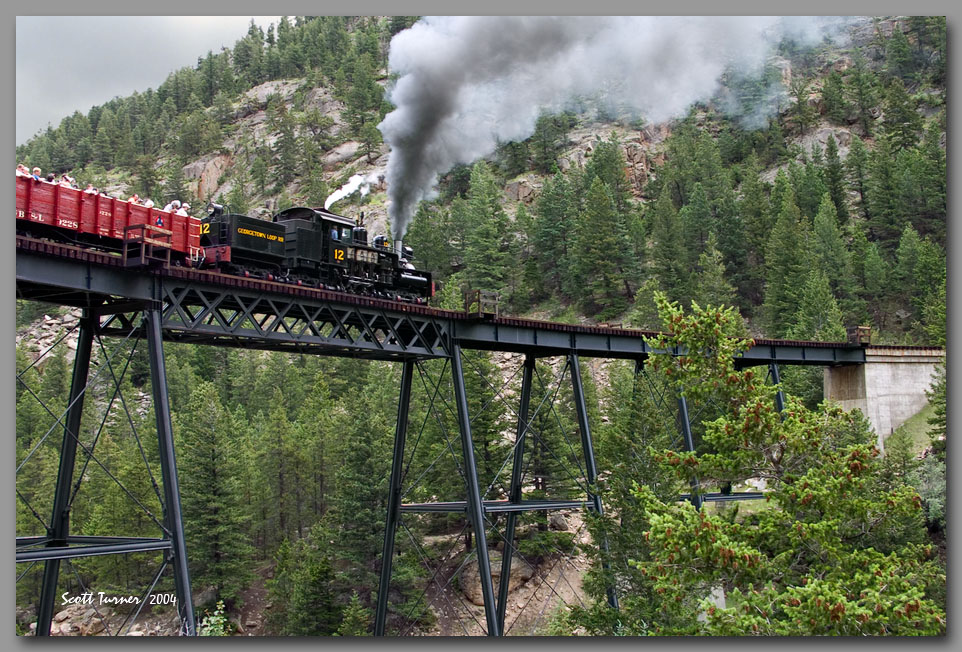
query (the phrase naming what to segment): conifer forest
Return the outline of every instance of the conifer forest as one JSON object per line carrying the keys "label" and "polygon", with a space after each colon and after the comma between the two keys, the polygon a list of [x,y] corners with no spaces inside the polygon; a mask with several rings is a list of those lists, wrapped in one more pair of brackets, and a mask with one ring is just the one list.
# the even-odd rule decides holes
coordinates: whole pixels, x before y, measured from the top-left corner
{"label": "conifer forest", "polygon": [[[439,288],[430,305],[460,311],[467,288],[497,292],[501,315],[659,331],[657,344],[706,352],[700,356],[650,355],[640,375],[632,361],[585,360],[582,368],[604,512],[521,513],[513,547],[530,574],[511,587],[505,633],[526,636],[890,636],[946,634],[946,372],[938,367],[923,415],[886,437],[883,454],[866,416],[824,400],[821,366],[782,366],[785,411],[776,411],[775,386],[731,361],[752,337],[844,343],[847,327],[870,326],[872,344],[946,347],[947,178],[946,173],[947,61],[945,16],[853,18],[826,38],[805,39],[788,30],[752,68],[728,66],[706,92],[680,108],[629,105],[611,84],[558,101],[540,101],[530,80],[529,130],[515,137],[504,127],[487,149],[437,164],[436,185],[413,200],[402,236]],[[365,636],[373,634],[401,372],[397,363],[169,342],[164,350],[191,583],[201,633],[210,635]],[[361,174],[364,192],[341,192],[329,210],[390,234],[399,195],[401,90],[408,71],[398,49],[439,24],[418,16],[296,16],[240,34],[232,47],[204,54],[157,86],[68,116],[16,147],[16,161],[116,195],[189,202],[198,216],[211,201],[260,219],[292,206],[319,206]],[[96,448],[96,462],[79,455],[69,527],[81,535],[155,536],[160,506],[156,480],[143,469],[159,464],[146,343],[110,337],[95,344],[92,365],[120,375],[120,396],[96,381],[87,390],[82,441]],[[37,363],[40,353],[77,320],[66,307],[17,299],[16,536],[43,535],[58,470],[59,437],[49,418],[68,407],[73,350],[61,345]],[[480,634],[484,619],[469,585],[478,572],[465,513],[405,515],[396,539],[386,633],[395,636]],[[411,397],[404,502],[464,501],[463,460],[450,400],[450,365],[436,359],[417,364]],[[543,359],[536,367],[523,492],[530,498],[579,501],[585,494],[576,415],[563,359]],[[507,498],[523,356],[466,350],[463,357],[479,484],[489,500]],[[157,555],[140,553],[76,559],[63,567],[57,593],[141,594],[154,578]],[[43,567],[17,567],[17,633],[31,634]],[[707,492],[760,487],[765,499],[695,505],[680,499],[696,481]],[[675,394],[711,407],[691,416],[695,451],[679,448]],[[535,48],[502,49],[503,67]],[[165,573],[153,591],[173,592],[173,579]],[[558,395],[550,413],[537,408],[552,392]],[[492,531],[504,531],[504,515],[493,515]],[[173,607],[153,606],[152,615],[170,617]]]}

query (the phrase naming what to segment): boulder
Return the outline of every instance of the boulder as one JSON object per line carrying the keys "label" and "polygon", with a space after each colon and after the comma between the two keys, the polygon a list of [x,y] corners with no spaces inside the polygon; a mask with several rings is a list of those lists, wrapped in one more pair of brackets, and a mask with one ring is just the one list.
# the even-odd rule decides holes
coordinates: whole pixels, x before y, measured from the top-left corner
{"label": "boulder", "polygon": [[31,623],[34,623],[36,619],[36,614],[34,608],[23,608],[18,606],[16,609],[16,622],[25,626]]}
{"label": "boulder", "polygon": [[[484,605],[480,579],[478,563],[476,560],[465,565],[459,577],[462,591],[473,605]],[[534,576],[534,568],[516,555],[512,560],[511,574],[508,587],[509,593],[525,583]],[[499,589],[501,562],[502,558],[500,553],[494,552],[489,552],[491,571],[495,594]]]}
{"label": "boulder", "polygon": [[555,512],[549,515],[548,523],[550,530],[565,531],[569,530],[569,526],[567,521],[562,514]]}
{"label": "boulder", "polygon": [[193,603],[196,608],[206,604],[211,604],[217,596],[216,587],[210,586],[193,594]]}
{"label": "boulder", "polygon": [[505,188],[505,192],[508,198],[514,201],[521,201],[525,203],[530,203],[534,198],[534,192],[527,180],[520,180],[509,183]]}
{"label": "boulder", "polygon": [[360,147],[360,143],[356,141],[348,141],[334,148],[324,156],[323,161],[325,169],[331,169],[356,158]]}
{"label": "boulder", "polygon": [[80,634],[83,636],[93,636],[105,630],[105,625],[102,619],[98,617],[91,619],[92,620],[82,622],[80,626]]}

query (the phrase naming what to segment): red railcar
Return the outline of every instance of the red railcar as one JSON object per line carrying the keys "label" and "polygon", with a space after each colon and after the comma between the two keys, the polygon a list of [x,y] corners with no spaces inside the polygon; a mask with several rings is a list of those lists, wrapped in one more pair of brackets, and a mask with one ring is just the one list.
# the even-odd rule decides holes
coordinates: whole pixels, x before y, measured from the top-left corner
{"label": "red railcar", "polygon": [[59,185],[37,180],[27,177],[19,177],[26,182],[26,195],[24,203],[24,219],[32,222],[54,226],[55,224],[56,201]]}
{"label": "red railcar", "polygon": [[[117,199],[101,194],[87,193],[71,187],[36,180],[31,177],[16,176],[16,216],[19,230],[35,232],[47,238],[59,233],[71,241],[79,240],[115,250],[122,250],[127,227],[139,225],[150,225],[171,231],[170,240],[171,259],[174,263],[189,264],[196,261],[202,252],[200,245],[200,219],[170,213]],[[27,223],[44,226],[31,229]]]}
{"label": "red railcar", "polygon": [[113,237],[113,215],[115,200],[105,195],[90,195],[96,197],[97,207],[97,234],[104,237]]}
{"label": "red railcar", "polygon": [[66,186],[57,186],[57,193],[55,219],[55,223],[58,227],[73,231],[79,230],[81,218],[81,206],[82,194],[79,190]]}

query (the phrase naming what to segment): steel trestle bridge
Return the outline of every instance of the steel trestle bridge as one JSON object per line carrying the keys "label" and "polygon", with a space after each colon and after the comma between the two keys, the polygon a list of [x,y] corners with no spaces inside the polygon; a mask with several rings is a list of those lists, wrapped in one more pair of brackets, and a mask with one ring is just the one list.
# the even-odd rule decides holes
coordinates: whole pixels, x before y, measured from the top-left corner
{"label": "steel trestle bridge", "polygon": [[[590,491],[598,475],[580,370],[580,358],[634,359],[637,373],[652,350],[646,338],[656,333],[603,326],[581,326],[443,310],[420,305],[233,276],[183,267],[130,269],[117,255],[17,236],[16,273],[18,299],[41,301],[83,309],[67,412],[56,424],[63,432],[52,514],[44,536],[17,537],[17,562],[45,564],[38,612],[37,635],[49,634],[61,561],[73,558],[156,550],[164,551],[164,566],[173,569],[182,634],[197,634],[191,594],[163,354],[163,341],[399,362],[402,368],[374,634],[385,634],[396,535],[404,514],[464,513],[472,527],[488,636],[504,634],[508,580],[494,586],[486,536],[487,516],[503,514],[505,547],[499,577],[509,578],[518,514],[580,508],[603,514],[601,498]],[[78,450],[88,452],[78,438],[94,338],[135,336],[147,339],[161,473],[161,537],[83,537],[69,531],[70,491],[81,483],[74,473]],[[428,503],[404,503],[402,487],[410,400],[415,371],[428,360],[445,360],[450,367],[465,482],[464,500]],[[528,407],[534,385],[537,359],[563,357],[579,430],[584,500],[532,500],[522,493],[525,439],[536,437]],[[511,477],[503,500],[486,499],[478,480],[462,350],[513,352],[523,355],[515,442],[512,448]],[[779,382],[779,365],[864,365],[865,349],[861,344],[758,340],[735,360],[738,367],[766,366],[771,382]],[[695,450],[686,397],[676,396],[680,441],[685,450]],[[758,492],[723,495],[699,492],[694,485],[691,502],[759,498]],[[607,602],[616,609],[619,599],[611,587]]]}

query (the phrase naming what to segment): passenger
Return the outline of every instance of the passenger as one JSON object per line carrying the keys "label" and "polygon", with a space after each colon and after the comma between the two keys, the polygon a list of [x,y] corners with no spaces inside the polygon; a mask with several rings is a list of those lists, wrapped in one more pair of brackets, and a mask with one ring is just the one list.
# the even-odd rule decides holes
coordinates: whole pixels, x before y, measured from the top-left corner
{"label": "passenger", "polygon": [[154,207],[154,203],[151,199],[147,198],[142,202],[145,207],[150,208]]}
{"label": "passenger", "polygon": [[94,187],[92,183],[88,183],[87,186],[84,191],[85,194],[98,194],[98,190]]}
{"label": "passenger", "polygon": [[41,181],[41,168],[37,167],[34,167],[32,173],[33,178],[37,181]]}
{"label": "passenger", "polygon": [[56,183],[55,173],[48,173],[48,174],[45,179],[47,182],[52,183]]}
{"label": "passenger", "polygon": [[137,204],[141,204],[139,196],[135,193],[127,200],[130,203]]}
{"label": "passenger", "polygon": [[181,203],[178,199],[174,199],[166,205],[163,209],[166,212],[172,212],[176,210],[181,207]]}
{"label": "passenger", "polygon": [[71,181],[70,177],[66,174],[62,174],[59,184],[61,186],[71,187]]}
{"label": "passenger", "polygon": [[23,164],[18,164],[16,171],[16,176],[30,177],[32,175],[28,167]]}
{"label": "passenger", "polygon": [[180,208],[176,212],[176,214],[182,216],[189,216],[188,210],[191,206],[187,203],[183,203]]}

